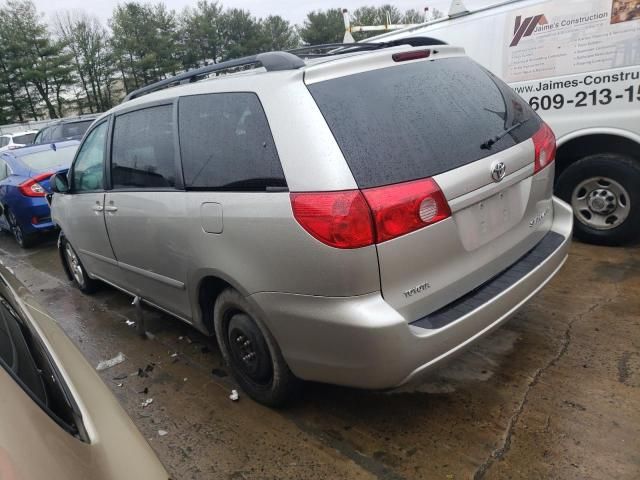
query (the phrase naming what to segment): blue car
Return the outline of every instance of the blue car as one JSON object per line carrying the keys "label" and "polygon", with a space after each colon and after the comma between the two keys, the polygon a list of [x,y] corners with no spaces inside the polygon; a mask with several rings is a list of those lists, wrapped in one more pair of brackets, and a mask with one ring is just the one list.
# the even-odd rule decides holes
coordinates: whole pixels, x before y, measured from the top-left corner
{"label": "blue car", "polygon": [[49,178],[55,173],[68,171],[80,141],[76,140],[25,147],[0,154],[0,203],[4,209],[4,214],[0,219],[0,228],[7,231],[11,232],[20,246],[26,248],[32,245],[40,232],[52,230],[55,226],[51,220],[50,209],[45,195],[51,192]]}

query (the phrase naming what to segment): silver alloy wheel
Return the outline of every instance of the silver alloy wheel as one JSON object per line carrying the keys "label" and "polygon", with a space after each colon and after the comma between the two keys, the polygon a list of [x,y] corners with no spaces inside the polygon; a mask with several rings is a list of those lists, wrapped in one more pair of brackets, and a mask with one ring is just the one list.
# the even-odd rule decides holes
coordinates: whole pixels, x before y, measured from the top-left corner
{"label": "silver alloy wheel", "polygon": [[18,244],[22,245],[24,240],[22,231],[12,211],[9,211],[8,217],[8,221],[11,228],[11,232],[12,232]]}
{"label": "silver alloy wheel", "polygon": [[571,198],[571,204],[576,218],[582,223],[597,230],[609,230],[617,227],[625,221],[630,211],[630,197],[625,188],[619,183],[607,177],[593,177],[580,182],[573,191]]}
{"label": "silver alloy wheel", "polygon": [[79,260],[75,252],[69,243],[66,243],[65,250],[65,254],[67,258],[67,262],[73,276],[76,281],[80,286],[84,286],[85,282],[83,270]]}

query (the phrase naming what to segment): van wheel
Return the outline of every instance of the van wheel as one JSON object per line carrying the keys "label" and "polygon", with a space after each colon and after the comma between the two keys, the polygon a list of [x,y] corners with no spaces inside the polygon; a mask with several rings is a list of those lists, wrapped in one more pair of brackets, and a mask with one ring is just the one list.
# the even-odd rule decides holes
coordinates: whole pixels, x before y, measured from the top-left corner
{"label": "van wheel", "polygon": [[557,181],[556,190],[559,197],[571,204],[574,214],[574,232],[577,238],[588,243],[604,245],[622,245],[640,239],[640,164],[627,156],[615,154],[595,154],[576,161],[563,171]]}
{"label": "van wheel", "polygon": [[20,247],[26,249],[31,247],[35,244],[35,239],[33,235],[29,235],[25,234],[22,228],[19,224],[12,211],[8,210],[7,213],[7,220],[10,227],[11,232],[14,238]]}
{"label": "van wheel", "polygon": [[244,391],[257,402],[272,407],[281,407],[294,398],[299,390],[301,383],[289,369],[275,340],[264,324],[259,319],[251,306],[240,293],[232,289],[227,289],[218,296],[214,309],[214,323],[216,336],[222,355],[234,378]]}
{"label": "van wheel", "polygon": [[67,269],[71,276],[75,285],[84,293],[90,294],[96,291],[98,286],[98,282],[90,278],[80,260],[80,259],[71,245],[64,237],[61,238],[62,250]]}

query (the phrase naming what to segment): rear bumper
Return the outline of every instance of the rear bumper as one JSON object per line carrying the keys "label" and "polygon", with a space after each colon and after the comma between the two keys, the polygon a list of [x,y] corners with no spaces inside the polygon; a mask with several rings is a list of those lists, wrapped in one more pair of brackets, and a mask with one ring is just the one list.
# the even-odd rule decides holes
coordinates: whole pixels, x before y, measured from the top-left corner
{"label": "rear bumper", "polygon": [[557,273],[566,260],[571,237],[573,215],[570,207],[558,199],[554,199],[554,218],[550,234],[543,240],[546,244],[521,258],[518,262],[487,284],[438,312],[410,324],[384,300],[379,292],[356,297],[334,298],[277,293],[258,293],[248,297],[264,314],[264,318],[277,340],[292,371],[302,379],[373,389],[393,388],[414,379],[442,361],[454,355],[507,320]]}
{"label": "rear bumper", "polygon": [[[49,205],[45,197],[34,197],[32,198],[26,198],[18,205],[14,207],[14,213],[25,234],[32,234],[53,229],[55,226],[51,219],[51,214]],[[34,216],[40,220],[36,224],[32,223]]]}

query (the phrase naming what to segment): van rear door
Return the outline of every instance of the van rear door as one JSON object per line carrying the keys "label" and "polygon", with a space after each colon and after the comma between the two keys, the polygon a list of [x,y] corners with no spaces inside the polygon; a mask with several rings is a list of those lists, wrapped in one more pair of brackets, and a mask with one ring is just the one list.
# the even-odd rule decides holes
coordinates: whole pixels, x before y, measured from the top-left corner
{"label": "van rear door", "polygon": [[[414,188],[439,188],[445,199],[440,205],[436,193],[434,202],[410,206],[409,222],[425,216],[439,221],[423,228],[396,235],[392,232],[403,213],[397,208],[389,208],[390,233],[381,236],[381,224],[376,222],[381,288],[384,298],[411,322],[446,305],[494,277],[536,245],[550,228],[553,168],[542,168],[550,163],[556,148],[553,134],[525,102],[500,80],[465,56],[447,53],[447,47],[437,47],[439,51],[429,51],[425,58],[416,60],[415,49],[399,53],[375,54],[368,65],[346,68],[347,59],[333,61],[339,65],[311,68],[306,80],[309,89],[334,135],[359,187],[376,215],[375,202],[396,202]],[[545,144],[549,149],[541,165],[535,165]]]}

